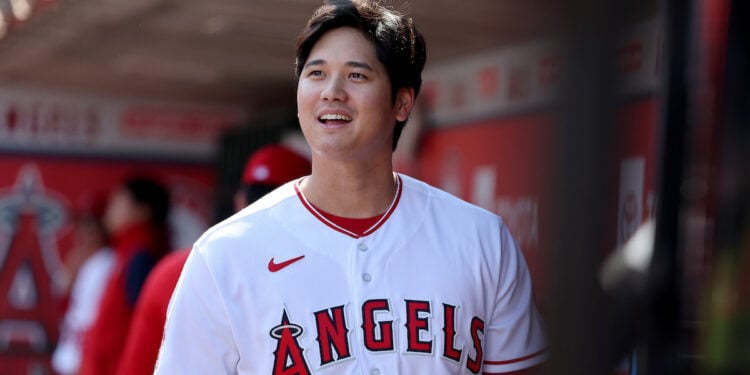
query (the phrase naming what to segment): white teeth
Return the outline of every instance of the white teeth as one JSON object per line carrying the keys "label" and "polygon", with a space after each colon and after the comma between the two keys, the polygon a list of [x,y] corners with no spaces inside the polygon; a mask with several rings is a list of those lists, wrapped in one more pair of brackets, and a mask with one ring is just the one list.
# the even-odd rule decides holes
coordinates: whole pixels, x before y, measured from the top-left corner
{"label": "white teeth", "polygon": [[339,114],[325,114],[321,116],[320,115],[320,120],[326,121],[330,120],[347,121],[352,121],[351,117],[345,115]]}

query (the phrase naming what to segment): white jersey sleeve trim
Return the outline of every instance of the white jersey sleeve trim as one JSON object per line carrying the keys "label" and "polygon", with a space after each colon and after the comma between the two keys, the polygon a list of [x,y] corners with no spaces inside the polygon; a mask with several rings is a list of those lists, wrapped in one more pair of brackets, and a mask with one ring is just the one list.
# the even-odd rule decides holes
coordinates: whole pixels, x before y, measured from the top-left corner
{"label": "white jersey sleeve trim", "polygon": [[483,372],[490,374],[497,374],[515,371],[534,366],[544,361],[547,356],[545,326],[534,304],[531,278],[522,253],[505,225],[500,225],[500,255],[497,284],[491,321],[485,334],[487,341]]}
{"label": "white jersey sleeve trim", "polygon": [[529,355],[513,359],[501,361],[492,361],[486,360],[483,365],[483,374],[500,374],[525,369],[539,364],[545,361],[548,356],[548,349],[544,349]]}

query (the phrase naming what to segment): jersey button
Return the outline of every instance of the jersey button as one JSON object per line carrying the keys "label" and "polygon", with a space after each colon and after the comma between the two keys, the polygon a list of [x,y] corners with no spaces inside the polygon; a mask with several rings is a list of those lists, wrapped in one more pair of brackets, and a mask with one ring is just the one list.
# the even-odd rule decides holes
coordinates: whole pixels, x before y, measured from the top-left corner
{"label": "jersey button", "polygon": [[358,249],[363,252],[368,250],[368,248],[366,244],[362,243],[358,244]]}
{"label": "jersey button", "polygon": [[380,375],[380,370],[377,368],[373,368],[371,371],[371,375]]}
{"label": "jersey button", "polygon": [[366,282],[370,282],[372,279],[371,275],[369,273],[365,273],[362,275],[362,279]]}

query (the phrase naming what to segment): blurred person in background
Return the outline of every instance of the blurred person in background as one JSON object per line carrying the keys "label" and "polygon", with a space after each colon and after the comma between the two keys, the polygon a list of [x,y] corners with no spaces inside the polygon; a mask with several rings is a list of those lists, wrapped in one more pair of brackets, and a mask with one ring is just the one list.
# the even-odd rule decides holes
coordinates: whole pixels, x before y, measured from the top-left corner
{"label": "blurred person in background", "polygon": [[[184,264],[189,254],[189,248],[168,255],[157,264],[145,282],[141,296],[137,302],[131,326],[122,357],[119,363],[117,375],[137,375],[153,373],[162,337],[169,301]],[[285,146],[278,144],[263,146],[253,153],[246,163],[234,200],[235,211],[239,211],[284,183],[310,174],[311,170],[310,160]]]}
{"label": "blurred person in background", "polygon": [[135,176],[125,180],[113,193],[106,210],[104,220],[106,227],[110,234],[115,256],[112,273],[107,284],[100,303],[96,319],[85,338],[79,375],[90,375],[114,374],[122,352],[134,309],[144,281],[153,267],[170,249],[167,221],[170,205],[169,193],[161,183],[148,177]]}
{"label": "blurred person in background", "polygon": [[114,259],[114,252],[108,245],[108,235],[102,220],[106,204],[106,196],[86,193],[78,203],[74,218],[74,233],[73,246],[66,259],[66,271],[68,284],[71,288],[69,301],[62,324],[60,338],[52,357],[52,366],[58,374],[77,374],[80,363],[82,342],[85,335],[95,318],[102,293],[109,277]]}

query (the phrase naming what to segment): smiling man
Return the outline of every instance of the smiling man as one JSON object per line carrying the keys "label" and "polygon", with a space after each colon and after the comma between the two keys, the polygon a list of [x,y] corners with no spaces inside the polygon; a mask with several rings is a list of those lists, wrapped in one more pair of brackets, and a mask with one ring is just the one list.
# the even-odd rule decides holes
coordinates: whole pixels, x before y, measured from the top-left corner
{"label": "smiling man", "polygon": [[312,152],[312,173],[281,187],[207,232],[196,242],[173,295],[156,372],[160,374],[491,374],[523,371],[542,363],[546,355],[542,322],[532,300],[532,286],[524,258],[499,217],[410,177],[393,172],[392,155],[420,88],[426,53],[424,41],[410,19],[370,1],[329,1],[316,11],[297,41],[298,111],[300,125]]}

